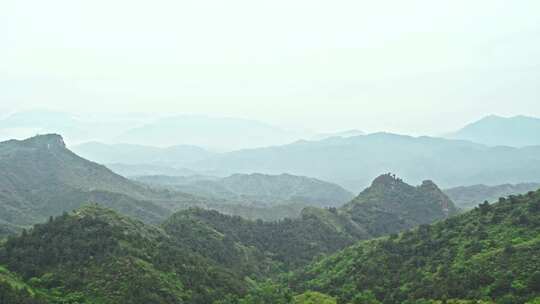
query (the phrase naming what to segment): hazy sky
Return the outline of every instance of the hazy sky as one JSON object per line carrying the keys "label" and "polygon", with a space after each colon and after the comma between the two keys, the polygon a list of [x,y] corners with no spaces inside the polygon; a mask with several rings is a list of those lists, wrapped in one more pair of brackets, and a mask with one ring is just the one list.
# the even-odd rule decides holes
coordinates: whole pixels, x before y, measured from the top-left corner
{"label": "hazy sky", "polygon": [[445,1],[279,0],[266,1],[254,0],[170,0],[137,1],[131,0],[6,0],[0,2],[0,110],[42,108],[80,112],[120,112],[201,113],[257,119],[284,126],[326,131],[354,128],[370,131],[382,130],[421,134],[434,134],[451,130],[487,114],[540,116],[540,1],[452,0]]}

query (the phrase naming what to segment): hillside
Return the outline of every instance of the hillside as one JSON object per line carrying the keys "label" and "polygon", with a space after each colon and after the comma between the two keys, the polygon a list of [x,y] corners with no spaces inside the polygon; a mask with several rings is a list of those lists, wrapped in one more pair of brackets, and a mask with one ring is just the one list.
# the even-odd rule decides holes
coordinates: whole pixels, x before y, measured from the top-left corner
{"label": "hillside", "polygon": [[506,196],[519,194],[540,189],[540,183],[522,183],[518,184],[507,184],[492,186],[482,185],[462,186],[443,190],[456,204],[460,208],[467,209],[471,209],[487,200],[489,202],[495,202],[501,197],[506,197]]}
{"label": "hillside", "polygon": [[196,195],[205,196],[210,198],[223,199],[244,204],[262,207],[267,206],[285,205],[297,203],[307,206],[329,207],[341,205],[351,200],[354,196],[349,192],[338,185],[311,178],[286,174],[277,175],[255,174],[236,174],[223,178],[215,178],[202,176],[186,177],[180,177],[146,176],[135,178],[135,180],[153,184],[168,186],[174,186],[173,189]]}
{"label": "hillside", "polygon": [[354,199],[340,209],[340,213],[345,214],[355,223],[366,228],[370,235],[376,236],[393,233],[420,225],[434,222],[456,214],[457,210],[452,201],[431,181],[423,181],[421,185],[413,187],[394,175],[385,174],[376,178],[368,188],[363,191]]}
{"label": "hillside", "polygon": [[[354,232],[355,227],[348,227],[349,221],[339,222],[340,226],[336,230],[336,225],[324,219],[329,216],[320,217],[312,216],[306,213],[297,219],[285,219],[278,222],[252,221],[236,216],[225,215],[213,210],[191,209],[177,212],[163,224],[164,229],[174,238],[178,239],[187,244],[199,244],[191,249],[207,256],[219,255],[223,262],[229,265],[243,265],[251,268],[256,267],[234,260],[240,256],[236,248],[256,248],[255,255],[265,257],[274,262],[274,266],[280,270],[293,269],[306,264],[319,254],[331,253],[352,244],[356,239],[350,232]],[[205,246],[200,247],[201,240],[208,242]],[[264,265],[264,259],[259,259],[260,266]],[[241,243],[241,247],[231,245]],[[346,226],[350,231],[345,230]]]}
{"label": "hillside", "polygon": [[540,180],[540,147],[515,148],[507,147],[490,147],[465,141],[425,137],[415,137],[384,133],[376,133],[363,136],[357,136],[345,138],[337,137],[319,141],[301,141],[286,145],[256,149],[244,150],[221,154],[202,162],[193,164],[187,167],[197,171],[215,171],[221,174],[248,173],[280,174],[285,172],[296,175],[308,176],[335,183],[353,191],[359,191],[368,185],[372,177],[383,172],[392,172],[415,184],[429,178],[437,181],[441,187],[446,188],[470,184],[489,184],[517,183]]}
{"label": "hillside", "polygon": [[[372,185],[353,200],[342,207],[325,209],[310,207],[303,209],[299,218],[293,219],[286,219],[276,222],[252,221],[207,210],[193,209],[178,212],[165,222],[164,229],[174,236],[194,239],[186,243],[192,243],[201,238],[200,235],[188,236],[176,227],[207,227],[194,230],[199,231],[208,230],[225,238],[241,244],[246,247],[255,247],[260,252],[285,265],[285,269],[297,268],[309,262],[318,255],[331,253],[361,239],[367,239],[398,232],[422,224],[435,222],[457,213],[453,203],[431,182],[425,182],[417,187],[410,186],[394,176],[386,174],[375,179]],[[201,254],[205,252],[220,252],[205,249]]]}
{"label": "hillside", "polygon": [[467,213],[430,225],[423,225],[414,230],[384,238],[362,242],[312,264],[295,275],[290,284],[296,291],[313,290],[324,292],[337,297],[341,303],[346,303],[354,298],[372,298],[371,303],[403,303],[431,303],[419,299],[473,299],[494,300],[498,303],[523,303],[540,295],[540,190],[523,195],[510,197],[492,205],[484,204]]}
{"label": "hillside", "polygon": [[17,237],[11,238],[0,248],[0,263],[21,277],[35,288],[41,289],[51,303],[64,303],[68,299],[73,303],[209,303],[228,294],[241,294],[245,291],[244,285],[238,275],[193,252],[181,244],[175,242],[159,229],[117,214],[113,211],[95,206],[87,206],[71,214],[66,214],[39,225]]}
{"label": "hillside", "polygon": [[0,231],[7,232],[20,229],[21,227],[44,221],[50,216],[77,208],[88,202],[96,202],[145,221],[155,223],[160,221],[170,214],[172,209],[185,205],[196,204],[202,202],[191,195],[186,194],[154,191],[118,175],[101,165],[83,159],[66,148],[62,138],[58,135],[43,135],[20,141],[12,140],[0,143],[0,227]]}
{"label": "hillside", "polygon": [[483,118],[464,127],[456,132],[449,135],[448,137],[457,139],[468,140],[475,142],[492,146],[505,146],[522,147],[527,146],[540,145],[540,137],[537,135],[540,134],[540,118],[524,116],[503,117],[492,115]]}

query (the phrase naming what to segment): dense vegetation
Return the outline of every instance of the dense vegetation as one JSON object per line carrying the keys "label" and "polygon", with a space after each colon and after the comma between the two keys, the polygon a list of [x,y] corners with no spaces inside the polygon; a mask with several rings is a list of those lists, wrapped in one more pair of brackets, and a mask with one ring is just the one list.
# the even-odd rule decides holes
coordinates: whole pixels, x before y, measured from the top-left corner
{"label": "dense vegetation", "polygon": [[[341,208],[318,209],[313,207],[304,209],[299,218],[271,222],[247,220],[237,216],[228,216],[215,211],[196,209],[177,212],[162,225],[169,234],[186,244],[195,244],[199,248],[191,247],[200,253],[225,254],[220,259],[232,264],[235,257],[247,255],[239,253],[238,248],[256,248],[259,256],[266,256],[283,266],[282,270],[293,269],[306,264],[319,255],[331,253],[343,248],[360,239],[366,239],[397,232],[422,224],[434,222],[456,212],[452,202],[432,183],[427,181],[417,187],[410,186],[394,176],[386,174],[375,179],[372,185],[352,201]],[[233,263],[248,265],[238,259]],[[229,246],[224,250],[218,250],[227,243]]]}
{"label": "dense vegetation", "polygon": [[[362,228],[346,215],[351,206],[340,209],[307,208],[299,219],[274,222],[253,221],[208,210],[192,209],[177,212],[159,228],[122,216],[109,209],[91,205],[70,214],[61,215],[7,240],[0,247],[0,261],[9,271],[0,267],[0,295],[14,303],[104,303],[129,303],[306,304],[455,303],[533,303],[540,294],[540,191],[521,196],[512,196],[492,205],[485,203],[474,210],[442,221],[378,239],[362,241],[333,255],[325,256],[360,239],[372,237],[370,228]],[[374,208],[367,198],[378,192],[385,199],[394,197],[379,187],[393,185],[390,189],[405,187],[400,180],[385,174],[359,197],[354,203]],[[433,185],[427,183],[417,187],[407,188],[410,194]],[[382,206],[391,207],[392,200],[380,200]]]}
{"label": "dense vegetation", "polygon": [[[0,303],[94,304],[139,303],[248,304],[366,304],[395,303],[438,304],[493,303],[502,304],[539,303],[540,292],[540,191],[501,199],[495,204],[483,203],[473,210],[459,215],[452,201],[431,180],[412,187],[390,173],[382,175],[350,202],[340,207],[305,207],[298,218],[275,221],[251,220],[206,209],[188,207],[195,205],[227,211],[242,207],[204,200],[174,191],[158,191],[127,180],[98,165],[84,160],[67,150],[59,136],[40,136],[26,141],[9,141],[0,145],[0,233],[9,235],[18,230],[19,234],[0,241]],[[272,183],[266,190],[276,192],[283,188],[282,198],[290,198],[300,187],[285,188]],[[254,185],[239,186],[236,181],[228,188],[248,195],[265,196],[259,193],[249,193]],[[91,204],[79,209],[87,201],[97,202],[114,210]],[[44,221],[30,229],[22,229],[36,221]],[[259,175],[247,178],[257,183],[261,182]],[[79,208],[70,214],[62,211],[72,208]],[[175,209],[184,209],[169,216]]]}
{"label": "dense vegetation", "polygon": [[10,272],[6,269],[0,266],[0,303],[13,304],[44,304],[47,302],[39,295],[35,293],[37,292],[27,285],[16,275]]}
{"label": "dense vegetation", "polygon": [[6,265],[9,270],[21,275],[32,287],[43,290],[51,303],[209,303],[227,294],[243,294],[244,286],[239,276],[209,260],[174,242],[161,230],[119,215],[111,210],[95,206],[88,206],[70,215],[66,214],[49,220],[46,224],[37,225],[29,231],[23,231],[22,236],[9,238],[0,250],[0,264]]}
{"label": "dense vegetation", "polygon": [[[317,255],[334,252],[354,242],[355,238],[350,235],[337,230],[319,218],[308,216],[303,216],[299,219],[287,219],[277,222],[251,221],[237,216],[224,215],[212,210],[192,209],[178,212],[165,222],[163,227],[172,237],[185,244],[201,254],[212,256],[216,259],[227,264],[234,264],[253,267],[268,267],[264,265],[265,258],[273,261],[272,265],[276,267],[282,264],[281,270],[296,268],[309,262]],[[250,256],[241,252],[249,252],[248,248],[254,249],[251,254],[261,257],[249,263],[237,259]]]}
{"label": "dense vegetation", "polygon": [[356,224],[363,225],[371,236],[378,236],[397,232],[414,227],[421,224],[428,224],[455,214],[457,210],[451,200],[431,181],[424,181],[420,186],[414,187],[405,183],[401,179],[389,174],[385,174],[376,178],[370,187],[361,192],[356,198],[342,208]]}
{"label": "dense vegetation", "polygon": [[470,212],[430,225],[423,225],[414,230],[376,240],[362,242],[313,264],[296,274],[290,283],[296,291],[317,290],[336,296],[342,304],[352,300],[359,295],[373,295],[375,303],[424,303],[421,299],[473,299],[494,300],[498,303],[524,303],[540,296],[540,190],[526,195],[512,196],[495,204],[484,203]]}

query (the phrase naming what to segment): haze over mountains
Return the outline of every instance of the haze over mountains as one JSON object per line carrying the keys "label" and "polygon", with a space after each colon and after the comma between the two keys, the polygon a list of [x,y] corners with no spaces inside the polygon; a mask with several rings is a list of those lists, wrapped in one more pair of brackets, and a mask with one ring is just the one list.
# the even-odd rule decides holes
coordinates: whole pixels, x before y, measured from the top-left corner
{"label": "haze over mountains", "polygon": [[89,142],[71,147],[72,150],[83,157],[104,164],[109,164],[120,163],[126,165],[140,165],[144,164],[165,167],[176,168],[184,166],[191,163],[209,158],[215,154],[207,150],[197,146],[185,145],[181,145],[164,148],[131,144],[107,144],[96,142]]}
{"label": "haze over mountains", "polygon": [[[16,140],[0,142],[0,225],[3,234],[15,232],[26,226],[41,222],[51,216],[75,209],[90,202],[98,203],[149,223],[158,223],[173,212],[180,209],[196,206],[216,209],[228,214],[241,214],[249,218],[260,218],[273,219],[298,216],[302,208],[309,206],[336,206],[347,202],[353,195],[338,186],[307,178],[291,176],[272,177],[258,176],[249,177],[251,182],[243,183],[244,176],[233,176],[208,185],[199,185],[176,189],[172,191],[151,188],[127,179],[114,173],[105,167],[80,157],[67,149],[61,135],[41,135],[20,141]],[[225,194],[217,192],[213,187],[220,186],[230,192]]]}
{"label": "haze over mountains", "polygon": [[414,1],[241,0],[207,1],[54,0],[39,1],[0,1],[0,200],[0,304],[540,304],[540,0]]}
{"label": "haze over mountains", "polygon": [[110,114],[106,113],[97,113],[81,115],[54,111],[37,110],[31,111],[15,112],[0,118],[0,140],[4,140],[16,138],[21,139],[41,134],[53,133],[62,134],[71,145],[79,144],[90,141],[97,141],[107,143],[141,145],[158,147],[179,146],[199,146],[203,148],[224,151],[289,143],[302,138],[309,138],[314,136],[314,132],[288,130],[257,121],[237,118],[217,117],[201,115],[183,115],[167,116],[155,114],[139,113]]}
{"label": "haze over mountains", "polygon": [[415,137],[384,133],[376,133],[367,135],[344,138],[331,138],[320,141],[300,141],[292,144],[274,147],[235,151],[218,155],[190,166],[193,170],[212,170],[223,174],[259,172],[269,174],[279,174],[285,172],[297,175],[309,176],[336,183],[355,192],[368,185],[371,177],[383,172],[393,172],[414,183],[418,183],[427,178],[435,179],[443,188],[481,183],[488,184],[517,183],[531,181],[537,181],[540,177],[540,145],[521,148],[503,147],[491,147],[466,141],[427,137]]}
{"label": "haze over mountains", "polygon": [[455,202],[458,207],[465,209],[470,209],[475,207],[485,201],[494,202],[503,197],[525,193],[539,189],[540,189],[540,183],[521,183],[519,184],[506,184],[491,186],[481,185],[461,186],[444,190],[445,193]]}
{"label": "haze over mountains", "polygon": [[452,138],[468,140],[479,143],[492,146],[497,146],[502,145],[506,146],[521,147],[535,145],[540,145],[540,119],[538,118],[525,116],[503,117],[491,115],[468,125],[454,133],[447,135]]}
{"label": "haze over mountains", "polygon": [[[413,187],[391,173],[380,175],[355,197],[339,186],[312,178],[291,175],[237,174],[223,178],[212,176],[145,176],[133,181],[118,175],[103,166],[80,157],[67,149],[61,135],[42,135],[20,141],[0,142],[0,236],[11,235],[0,247],[0,296],[6,299],[42,304],[79,303],[162,303],[229,304],[291,303],[298,304],[370,301],[374,303],[400,301],[404,299],[476,298],[496,299],[514,297],[518,303],[535,297],[540,291],[535,286],[540,277],[538,258],[538,192],[502,199],[493,206],[485,203],[462,216],[450,198],[433,181],[425,180]],[[462,267],[469,262],[462,257],[474,259],[481,267],[467,267],[467,275],[452,274],[453,284],[442,267]],[[356,137],[333,137],[323,141],[297,143],[303,145],[339,143],[380,136],[376,134]],[[400,139],[401,146],[411,140],[460,144],[469,148],[470,142],[405,137]],[[493,275],[479,277],[478,269],[488,269],[492,259],[506,262],[506,268],[497,266]],[[262,221],[264,217],[277,211],[296,215],[277,221]],[[518,279],[523,287],[504,287]],[[479,149],[500,149],[472,144]],[[394,281],[397,271],[405,277]],[[414,270],[423,266],[422,276]],[[40,222],[30,230],[22,229]],[[505,268],[516,272],[503,274]],[[351,281],[365,282],[356,286]],[[415,293],[402,292],[408,288]]]}
{"label": "haze over mountains", "polygon": [[177,177],[159,176],[142,176],[134,179],[152,185],[159,185],[183,192],[211,198],[229,200],[262,207],[293,204],[303,204],[307,206],[330,207],[340,206],[352,199],[354,195],[348,191],[337,185],[312,178],[287,174],[275,175],[253,174],[236,174],[223,178],[204,176]]}
{"label": "haze over mountains", "polygon": [[[128,144],[108,144],[97,142],[90,142],[73,146],[74,151],[91,160],[104,164],[124,176],[161,175],[177,176],[204,175],[223,177],[238,173],[248,174],[257,173],[277,175],[285,173],[316,178],[338,184],[355,193],[368,185],[372,177],[382,172],[393,172],[417,184],[426,178],[434,179],[444,188],[478,184],[494,185],[508,183],[538,182],[540,178],[537,139],[536,119],[520,116],[509,118],[489,116],[450,135],[451,138],[417,137],[387,133],[364,134],[359,130],[321,134],[288,144],[224,152],[212,151],[196,146],[184,144],[192,137],[218,143],[217,137],[234,144],[228,148],[243,146],[237,140],[252,141],[251,137],[245,135],[246,129],[254,134],[261,131],[260,136],[268,139],[280,137],[285,143],[295,137],[276,133],[271,136],[264,132],[274,129],[265,124],[248,125],[250,121],[227,119],[211,119],[195,116],[177,116],[164,119],[145,125],[131,133],[131,141],[138,142],[136,138],[140,132],[154,132],[165,135],[153,136],[149,133],[139,137],[146,145]],[[153,138],[157,141],[160,136],[168,139],[171,147],[159,147],[151,146]],[[236,137],[235,141],[229,140],[231,135]],[[251,146],[258,146],[256,139]],[[511,143],[510,139],[520,139]],[[189,136],[181,132],[189,132]]]}

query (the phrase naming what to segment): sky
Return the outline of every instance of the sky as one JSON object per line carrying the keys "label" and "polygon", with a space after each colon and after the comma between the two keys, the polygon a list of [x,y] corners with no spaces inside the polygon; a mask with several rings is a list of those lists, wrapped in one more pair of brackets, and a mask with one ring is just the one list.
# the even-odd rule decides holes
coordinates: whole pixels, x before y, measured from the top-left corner
{"label": "sky", "polygon": [[99,112],[140,112],[166,114],[203,114],[254,119],[289,128],[301,128],[324,132],[351,129],[433,135],[451,131],[488,114],[540,116],[540,1],[460,0],[445,1],[279,0],[268,1],[252,0],[155,0],[151,1],[117,0],[90,0],[11,1],[0,1],[0,111],[47,109],[80,113]]}

